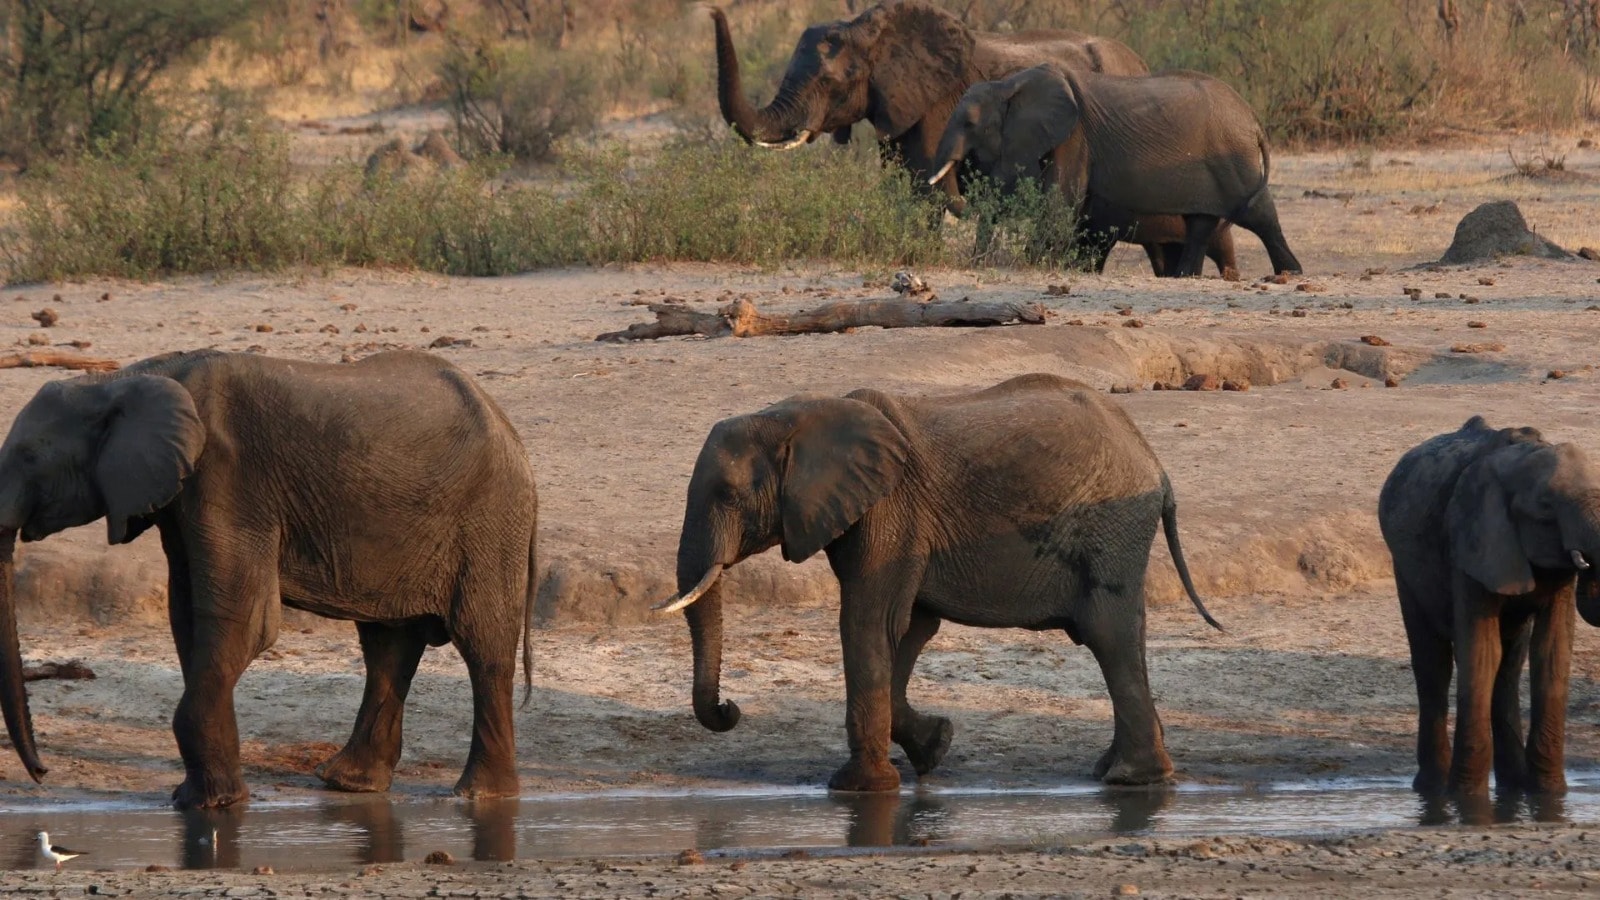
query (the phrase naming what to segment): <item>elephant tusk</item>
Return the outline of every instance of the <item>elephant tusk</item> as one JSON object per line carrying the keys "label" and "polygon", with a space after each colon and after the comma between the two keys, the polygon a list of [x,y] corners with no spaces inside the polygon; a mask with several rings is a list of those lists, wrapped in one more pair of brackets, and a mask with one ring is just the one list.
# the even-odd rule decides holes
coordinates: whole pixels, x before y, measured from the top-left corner
{"label": "elephant tusk", "polygon": [[1579,550],[1575,549],[1571,551],[1571,559],[1574,566],[1581,571],[1585,571],[1591,569],[1591,564],[1587,561]]}
{"label": "elephant tusk", "polygon": [[677,597],[670,598],[654,606],[652,610],[669,613],[678,611],[691,605],[701,598],[724,569],[723,564],[713,564],[701,579],[689,592]]}
{"label": "elephant tusk", "polygon": [[781,150],[788,150],[793,149],[809,141],[812,133],[810,130],[802,130],[792,139],[786,142],[775,142],[757,141],[757,145],[767,148]]}
{"label": "elephant tusk", "polygon": [[937,185],[951,170],[955,166],[956,162],[952,160],[945,163],[943,167],[935,174],[928,179],[929,186]]}

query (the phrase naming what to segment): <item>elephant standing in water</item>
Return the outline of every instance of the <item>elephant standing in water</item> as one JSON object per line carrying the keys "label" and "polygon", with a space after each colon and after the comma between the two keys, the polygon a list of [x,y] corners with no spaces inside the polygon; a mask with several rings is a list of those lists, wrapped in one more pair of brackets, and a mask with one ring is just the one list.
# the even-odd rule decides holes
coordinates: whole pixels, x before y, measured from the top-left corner
{"label": "elephant standing in water", "polygon": [[[1477,415],[1458,430],[1429,439],[1404,454],[1382,487],[1378,508],[1380,527],[1392,554],[1397,591],[1409,643],[1419,705],[1415,789],[1423,793],[1484,794],[1492,765],[1499,788],[1552,794],[1565,791],[1564,737],[1575,607],[1590,624],[1600,626],[1600,589],[1590,562],[1600,557],[1600,474],[1574,444],[1548,444],[1534,428],[1493,429]],[[1530,660],[1531,724],[1523,744],[1519,684],[1524,661]],[[1457,679],[1454,752],[1448,731],[1449,691],[1453,668]]]}
{"label": "elephant standing in water", "polygon": [[1178,540],[1174,492],[1152,450],[1124,412],[1085,384],[1035,373],[970,394],[923,398],[893,396],[864,388],[841,398],[807,393],[717,424],[706,440],[691,477],[677,559],[678,594],[657,608],[686,610],[694,648],[693,710],[704,727],[721,732],[736,726],[740,713],[734,702],[719,700],[722,630],[721,572],[749,556],[780,544],[785,559],[797,563],[823,550],[839,580],[850,758],[830,779],[830,788],[852,791],[893,791],[901,781],[887,755],[891,738],[902,747],[919,775],[935,769],[948,748],[953,733],[949,720],[916,712],[905,694],[918,655],[945,619],[972,626],[1059,629],[1091,650],[1103,671],[1114,709],[1114,737],[1093,772],[1108,783],[1164,782],[1172,771],[1146,673],[1144,582],[1150,547],[1159,522],[1188,595],[1213,626],[1191,582]]}
{"label": "elephant standing in water", "polygon": [[1005,187],[1022,177],[1039,177],[1048,158],[1052,182],[1074,199],[1086,198],[1136,216],[1181,216],[1184,224],[1183,248],[1170,275],[1197,276],[1219,230],[1227,220],[1259,236],[1277,274],[1302,270],[1283,235],[1269,186],[1270,158],[1261,124],[1245,101],[1224,82],[1190,71],[1123,77],[1080,72],[1043,63],[1001,79],[974,84],[962,95],[939,140],[932,183],[954,171],[971,155]]}
{"label": "elephant standing in water", "polygon": [[532,689],[528,630],[535,568],[536,492],[525,448],[501,410],[465,373],[439,358],[420,352],[384,353],[350,365],[330,365],[206,351],[156,356],[115,373],[47,383],[20,412],[0,448],[0,692],[8,734],[34,780],[46,773],[36,751],[21,666],[11,582],[15,536],[28,542],[105,517],[110,544],[126,544],[154,525],[168,560],[170,622],[185,685],[172,725],[186,773],[172,797],[178,807],[223,807],[246,799],[233,696],[241,672],[276,640],[283,605],[356,622],[368,676],[352,737],[318,772],[329,787],[357,791],[386,791],[400,756],[403,705],[424,648],[452,642],[466,663],[474,700],[471,747],[455,792],[478,797],[518,793],[512,710],[518,641],[522,637],[526,687]]}

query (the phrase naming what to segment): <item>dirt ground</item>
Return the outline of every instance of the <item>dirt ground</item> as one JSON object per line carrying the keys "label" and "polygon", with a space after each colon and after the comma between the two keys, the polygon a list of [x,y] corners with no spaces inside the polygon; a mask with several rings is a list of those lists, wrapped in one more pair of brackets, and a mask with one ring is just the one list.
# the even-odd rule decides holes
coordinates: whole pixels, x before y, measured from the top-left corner
{"label": "dirt ground", "polygon": [[[721,736],[701,730],[689,710],[689,639],[680,617],[653,618],[648,603],[668,595],[685,488],[699,445],[713,422],[805,390],[967,391],[1028,371],[1058,372],[1109,390],[1206,374],[1251,380],[1248,392],[1132,392],[1119,397],[1168,467],[1178,498],[1185,553],[1225,633],[1209,630],[1181,597],[1164,547],[1151,554],[1150,676],[1182,781],[1232,783],[1411,773],[1415,703],[1403,632],[1374,515],[1378,487],[1402,451],[1481,412],[1493,425],[1527,424],[1600,453],[1595,337],[1600,328],[1600,263],[1521,259],[1434,269],[1458,218],[1484,199],[1515,198],[1538,232],[1569,248],[1599,244],[1600,150],[1572,150],[1562,181],[1508,179],[1503,145],[1352,156],[1279,154],[1273,174],[1285,231],[1309,274],[1282,285],[1150,278],[1138,248],[1119,247],[1108,275],[919,271],[944,299],[1039,301],[1053,314],[1045,325],[979,329],[866,329],[843,335],[600,344],[593,337],[649,317],[640,304],[674,297],[707,308],[743,295],[765,310],[792,311],[827,300],[888,296],[888,275],[807,265],[771,272],[699,265],[564,270],[488,280],[363,271],[23,286],[0,298],[0,341],[90,341],[89,353],[129,361],[172,349],[212,347],[331,362],[450,337],[471,341],[434,350],[477,376],[527,441],[540,483],[542,579],[534,644],[535,702],[518,716],[524,790],[821,783],[846,754],[834,584],[821,557],[797,568],[769,553],[734,570],[723,688],[745,711],[739,728]],[[630,864],[601,873],[586,864],[452,870],[450,885],[543,895],[641,895],[650,880],[661,894],[961,892],[963,896],[1072,892],[1103,896],[1125,882],[1154,894],[1388,894],[1591,889],[1597,838],[1577,826],[1465,833],[1397,832],[1359,842],[1248,841],[1213,858],[1173,843],[1034,854],[755,861],[742,868]],[[100,523],[24,547],[19,581],[26,660],[84,659],[100,678],[29,685],[47,782],[33,786],[8,750],[0,757],[0,806],[94,798],[159,803],[182,775],[168,723],[182,686],[164,619],[163,563],[154,537],[109,550]],[[927,650],[910,687],[914,705],[952,717],[958,735],[933,784],[1029,786],[1082,780],[1111,736],[1110,705],[1092,658],[1062,635],[945,627]],[[345,739],[361,693],[360,655],[350,626],[293,616],[278,644],[249,669],[237,692],[247,774],[259,800],[314,795],[312,767]],[[448,647],[428,653],[411,696],[398,793],[438,795],[458,777],[470,728],[469,692],[460,659]],[[1580,625],[1572,684],[1568,768],[1600,767],[1600,633]],[[92,883],[143,893],[211,883],[214,877],[73,874],[15,881],[21,890]],[[0,420],[8,420],[56,370],[14,369],[0,374]],[[358,893],[404,892],[428,881],[422,870],[398,866],[360,882]],[[1246,276],[1268,268],[1258,241],[1238,236]],[[61,321],[44,331],[29,315],[48,305]],[[1456,354],[1452,345],[1494,342],[1504,350]],[[1457,860],[1446,843],[1501,856]],[[974,895],[967,876],[993,870]]]}

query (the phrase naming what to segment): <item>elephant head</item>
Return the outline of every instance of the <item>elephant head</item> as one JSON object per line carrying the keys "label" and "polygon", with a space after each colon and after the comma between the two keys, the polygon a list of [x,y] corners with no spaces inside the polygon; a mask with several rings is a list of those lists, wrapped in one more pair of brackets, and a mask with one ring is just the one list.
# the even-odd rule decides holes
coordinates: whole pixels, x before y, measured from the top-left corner
{"label": "elephant head", "polygon": [[12,585],[14,540],[19,533],[24,541],[38,540],[65,529],[106,517],[110,544],[132,540],[150,524],[145,517],[171,502],[194,469],[206,436],[190,394],[172,379],[143,374],[48,382],[20,412],[0,448],[0,698],[8,733],[27,771],[37,781],[46,772],[37,755],[22,670]]}
{"label": "elephant head", "polygon": [[1600,558],[1600,475],[1575,444],[1546,444],[1528,429],[1530,435],[1485,455],[1464,470],[1450,498],[1451,548],[1458,565],[1470,577],[1495,593],[1513,595],[1535,589],[1534,569],[1578,572],[1578,608],[1586,622],[1600,627],[1600,595],[1591,563]]}
{"label": "elephant head", "polygon": [[698,457],[689,486],[677,560],[678,594],[656,607],[664,611],[684,609],[691,632],[694,655],[693,707],[699,722],[711,731],[727,731],[737,724],[740,709],[731,701],[720,701],[720,669],[722,645],[722,571],[747,557],[780,544],[785,561],[800,562],[812,556],[843,534],[898,484],[910,449],[903,433],[875,407],[855,399],[800,394],[752,414],[726,419],[713,427]]}
{"label": "elephant head", "polygon": [[1073,87],[1061,71],[1046,63],[1018,72],[1006,78],[974,84],[962,95],[942,134],[934,160],[939,169],[928,180],[933,185],[964,160],[970,158],[977,171],[996,182],[1002,191],[1012,191],[1020,178],[1039,178],[1044,158],[1068,139],[1079,122],[1080,110]]}
{"label": "elephant head", "polygon": [[829,132],[842,143],[852,123],[869,118],[883,139],[898,138],[932,111],[946,104],[975,79],[972,66],[975,36],[951,14],[925,3],[908,2],[877,5],[853,19],[813,25],[803,31],[772,102],[756,109],[742,91],[738,61],[724,13],[715,7],[710,10],[715,24],[719,104],[724,118],[746,141],[766,147],[790,149]]}

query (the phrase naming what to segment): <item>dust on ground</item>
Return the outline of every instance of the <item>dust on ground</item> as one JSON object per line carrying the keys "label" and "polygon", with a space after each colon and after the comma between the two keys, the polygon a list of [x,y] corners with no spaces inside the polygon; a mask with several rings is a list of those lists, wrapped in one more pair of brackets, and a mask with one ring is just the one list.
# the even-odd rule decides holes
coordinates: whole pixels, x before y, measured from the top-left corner
{"label": "dust on ground", "polygon": [[[843,335],[598,344],[592,337],[649,317],[643,304],[673,297],[708,309],[739,296],[776,311],[887,294],[888,274],[803,265],[769,272],[706,264],[563,270],[490,280],[365,271],[20,287],[0,298],[0,341],[90,341],[89,353],[128,361],[168,350],[213,347],[332,362],[395,347],[430,347],[476,376],[507,412],[529,446],[541,493],[541,628],[534,635],[534,703],[518,714],[520,770],[528,792],[654,785],[820,784],[846,756],[834,584],[821,558],[794,567],[769,554],[734,569],[722,685],[746,715],[730,734],[705,733],[689,713],[690,643],[680,617],[652,618],[647,604],[670,593],[677,530],[693,458],[712,423],[803,390],[963,391],[1035,370],[1069,375],[1108,390],[1208,373],[1253,382],[1248,392],[1132,392],[1119,397],[1171,473],[1187,559],[1226,633],[1210,631],[1180,597],[1164,547],[1151,554],[1150,675],[1180,780],[1242,784],[1317,776],[1409,775],[1416,708],[1405,643],[1374,511],[1380,482],[1405,448],[1481,413],[1496,425],[1529,424],[1600,453],[1595,407],[1600,264],[1512,257],[1483,266],[1432,268],[1460,217],[1484,199],[1516,198],[1534,229],[1569,249],[1600,244],[1595,183],[1505,180],[1500,148],[1378,154],[1363,167],[1338,154],[1280,155],[1273,171],[1284,229],[1309,274],[1282,284],[1149,278],[1139,248],[1119,247],[1107,275],[920,271],[944,299],[1039,301],[1053,314],[1045,325],[979,329],[865,329]],[[168,723],[182,686],[165,621],[160,550],[152,536],[112,550],[97,524],[23,548],[19,585],[27,660],[85,659],[99,679],[29,685],[47,783],[33,786],[8,752],[0,755],[0,803],[110,797],[158,804],[182,775]],[[931,784],[1024,786],[1082,781],[1111,736],[1110,705],[1093,659],[1063,635],[944,626],[912,679],[911,702],[955,721],[956,741]],[[249,669],[236,692],[247,777],[258,801],[312,796],[319,786],[310,769],[346,738],[362,689],[360,653],[349,625],[291,616],[280,641]],[[410,698],[398,793],[439,795],[457,779],[470,732],[469,692],[460,658],[448,647],[427,654]],[[1388,865],[1309,842],[1279,861],[1165,860],[1143,884],[1185,894],[1259,887],[1273,894],[1311,870],[1319,892],[1355,891],[1353,877],[1386,878]],[[955,866],[1016,865],[1022,895],[1069,871],[1119,878],[1150,863],[1101,853],[894,859],[880,865],[956,886]],[[1574,660],[1567,765],[1593,769],[1600,758],[1600,632],[1580,626]],[[753,863],[723,881],[782,871],[751,891],[878,892],[850,880],[861,862]],[[16,369],[0,374],[0,419],[9,419],[56,370]],[[1588,882],[1559,865],[1514,865],[1493,877],[1538,876],[1548,888],[1577,889]],[[1556,830],[1527,838],[1595,856],[1588,832]],[[1427,889],[1476,892],[1453,863],[1437,863]],[[559,894],[558,873],[592,870],[518,866],[504,877],[532,878]],[[1268,268],[1259,241],[1240,235],[1240,261],[1249,276]],[[1600,152],[1573,151],[1568,168],[1600,171]],[[44,330],[29,315],[47,305],[61,320]],[[1495,830],[1495,854],[1525,839]],[[1463,354],[1452,347],[1496,343],[1504,350]],[[1410,835],[1388,835],[1376,847],[1409,847]]]}

